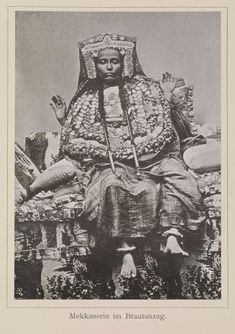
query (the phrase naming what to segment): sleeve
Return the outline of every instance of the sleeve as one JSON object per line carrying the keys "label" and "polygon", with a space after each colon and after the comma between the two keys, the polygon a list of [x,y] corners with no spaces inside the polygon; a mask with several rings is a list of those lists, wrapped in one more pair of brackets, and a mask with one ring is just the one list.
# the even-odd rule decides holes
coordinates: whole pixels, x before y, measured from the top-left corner
{"label": "sleeve", "polygon": [[190,86],[182,85],[178,87],[176,83],[176,88],[174,89],[170,100],[171,112],[172,121],[178,133],[179,137],[181,141],[189,137],[193,137],[193,136],[197,135],[197,127],[193,107],[193,91],[194,87]]}

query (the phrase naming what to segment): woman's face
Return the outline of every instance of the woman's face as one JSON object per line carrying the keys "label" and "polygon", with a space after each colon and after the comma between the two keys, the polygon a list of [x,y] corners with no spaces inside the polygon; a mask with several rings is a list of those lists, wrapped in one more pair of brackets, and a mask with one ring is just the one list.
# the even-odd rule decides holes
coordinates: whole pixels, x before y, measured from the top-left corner
{"label": "woman's face", "polygon": [[96,64],[97,74],[100,79],[106,84],[108,85],[112,85],[116,83],[121,76],[122,68],[122,60],[120,54],[117,50],[111,49],[105,49],[99,51],[97,60]]}

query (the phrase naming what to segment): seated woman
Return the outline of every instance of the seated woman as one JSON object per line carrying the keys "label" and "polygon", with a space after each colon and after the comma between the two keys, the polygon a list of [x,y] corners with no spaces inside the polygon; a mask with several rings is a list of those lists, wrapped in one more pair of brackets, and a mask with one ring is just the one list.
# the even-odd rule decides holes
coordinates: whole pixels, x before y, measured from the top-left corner
{"label": "seated woman", "polygon": [[146,237],[156,232],[162,236],[162,251],[166,253],[188,255],[181,247],[181,240],[189,218],[197,219],[202,202],[195,178],[187,170],[181,158],[179,136],[172,121],[170,105],[166,98],[159,82],[147,77],[142,70],[137,57],[135,39],[116,34],[104,33],[80,43],[80,74],[78,88],[68,108],[60,96],[54,97],[52,106],[62,126],[61,149],[64,156],[76,165],[79,177],[84,176],[84,192],[86,205],[83,219],[91,233],[95,234],[95,243],[97,250],[113,244],[123,255],[121,274],[127,277],[136,276],[136,268],[131,252],[134,248],[135,238]]}

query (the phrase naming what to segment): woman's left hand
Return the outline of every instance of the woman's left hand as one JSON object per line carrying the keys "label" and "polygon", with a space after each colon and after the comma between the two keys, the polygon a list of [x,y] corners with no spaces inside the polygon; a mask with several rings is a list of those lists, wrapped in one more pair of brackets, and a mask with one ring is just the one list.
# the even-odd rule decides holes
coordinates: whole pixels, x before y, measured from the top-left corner
{"label": "woman's left hand", "polygon": [[160,80],[160,86],[166,96],[166,98],[169,94],[171,95],[176,85],[176,80],[172,75],[167,72],[162,74],[162,80]]}

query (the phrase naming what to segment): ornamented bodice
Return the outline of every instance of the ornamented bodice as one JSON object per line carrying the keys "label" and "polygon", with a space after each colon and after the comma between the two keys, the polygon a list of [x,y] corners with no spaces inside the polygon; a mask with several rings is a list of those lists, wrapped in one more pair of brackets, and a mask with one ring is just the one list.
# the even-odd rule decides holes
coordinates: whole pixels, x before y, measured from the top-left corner
{"label": "ornamented bodice", "polygon": [[[173,140],[173,128],[170,115],[170,108],[168,102],[166,101],[158,83],[141,76],[136,76],[122,87],[111,87],[104,91],[104,100],[105,122],[109,137],[113,155],[117,160],[124,161],[132,158],[132,153],[131,142],[127,126],[126,116],[128,114],[138,157],[144,154],[161,152],[165,145]],[[98,90],[87,90],[73,102],[70,109],[62,131],[62,148],[64,153],[75,159],[92,158],[102,159],[107,157],[107,150],[104,132],[101,122],[99,110],[99,94]]]}

